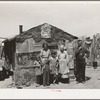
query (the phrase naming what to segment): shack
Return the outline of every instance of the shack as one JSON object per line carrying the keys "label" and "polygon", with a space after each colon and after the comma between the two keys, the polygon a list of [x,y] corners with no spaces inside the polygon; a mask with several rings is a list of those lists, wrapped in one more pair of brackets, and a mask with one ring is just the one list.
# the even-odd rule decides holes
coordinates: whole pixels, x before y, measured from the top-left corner
{"label": "shack", "polygon": [[58,45],[59,41],[62,41],[63,39],[71,41],[75,39],[77,39],[77,37],[70,34],[54,26],[50,25],[46,23],[43,24],[35,27],[34,27],[26,31],[23,31],[23,27],[21,24],[19,28],[20,34],[13,37],[4,41],[4,48],[5,58],[5,62],[7,62],[7,64],[13,68],[14,74],[14,80],[16,85],[24,85],[29,84],[29,85],[35,82],[35,66],[34,68],[33,63],[35,59],[39,54],[41,49],[42,49],[42,44],[45,42],[47,42],[50,50],[54,50],[58,49]]}

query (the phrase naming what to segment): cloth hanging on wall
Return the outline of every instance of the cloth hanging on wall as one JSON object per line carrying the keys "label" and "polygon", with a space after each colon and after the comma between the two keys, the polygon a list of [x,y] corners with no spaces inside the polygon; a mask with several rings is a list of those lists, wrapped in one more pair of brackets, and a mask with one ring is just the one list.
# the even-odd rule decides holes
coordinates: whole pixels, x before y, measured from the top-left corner
{"label": "cloth hanging on wall", "polygon": [[27,39],[22,43],[17,43],[16,46],[16,53],[27,53],[36,51],[40,51],[42,48],[42,46],[40,45],[36,45],[34,40],[32,39],[34,38],[29,38],[31,39]]}

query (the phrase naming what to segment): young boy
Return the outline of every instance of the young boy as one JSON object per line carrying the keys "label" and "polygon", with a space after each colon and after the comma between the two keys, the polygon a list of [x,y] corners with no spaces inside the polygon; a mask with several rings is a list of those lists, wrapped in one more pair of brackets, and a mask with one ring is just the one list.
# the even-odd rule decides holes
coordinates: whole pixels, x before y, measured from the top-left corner
{"label": "young boy", "polygon": [[41,64],[40,66],[39,62],[37,58],[34,62],[35,69],[36,81],[36,87],[40,86],[41,84]]}
{"label": "young boy", "polygon": [[56,82],[58,85],[58,69],[59,71],[58,66],[57,53],[55,52],[53,52],[51,56],[50,63],[50,67],[51,73],[50,71],[51,77],[51,83],[55,84]]}

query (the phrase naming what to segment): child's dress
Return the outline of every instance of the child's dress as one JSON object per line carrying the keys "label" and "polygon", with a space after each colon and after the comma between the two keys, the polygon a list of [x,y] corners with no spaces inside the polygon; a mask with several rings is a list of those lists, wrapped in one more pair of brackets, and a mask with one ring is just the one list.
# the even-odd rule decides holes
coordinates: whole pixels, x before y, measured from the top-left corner
{"label": "child's dress", "polygon": [[68,56],[67,51],[62,52],[64,53],[60,52],[58,53],[59,65],[60,69],[59,67],[59,72],[62,76],[62,78],[68,78],[69,69],[67,64],[68,62]]}
{"label": "child's dress", "polygon": [[72,45],[73,42],[70,43],[68,43],[66,48],[67,48],[69,58],[69,62],[68,65],[69,69],[74,69],[74,52],[73,43]]}

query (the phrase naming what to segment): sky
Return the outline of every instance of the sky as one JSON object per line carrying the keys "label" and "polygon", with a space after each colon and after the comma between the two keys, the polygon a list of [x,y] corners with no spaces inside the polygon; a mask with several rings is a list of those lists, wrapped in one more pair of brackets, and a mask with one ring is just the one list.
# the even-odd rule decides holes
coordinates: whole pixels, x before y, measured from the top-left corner
{"label": "sky", "polygon": [[94,34],[99,33],[100,33],[100,2],[84,1],[85,2],[80,1],[80,2],[75,1],[69,2],[68,1],[64,2],[49,2],[51,1],[43,2],[24,2],[26,1],[20,2],[12,2],[8,1],[10,2],[0,2],[0,37],[7,37],[19,34],[19,25],[23,25],[23,30],[25,31],[31,28],[44,23],[48,23],[61,29],[71,34],[79,37],[84,35],[92,37]]}

